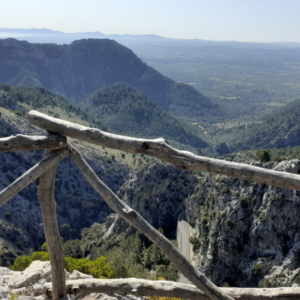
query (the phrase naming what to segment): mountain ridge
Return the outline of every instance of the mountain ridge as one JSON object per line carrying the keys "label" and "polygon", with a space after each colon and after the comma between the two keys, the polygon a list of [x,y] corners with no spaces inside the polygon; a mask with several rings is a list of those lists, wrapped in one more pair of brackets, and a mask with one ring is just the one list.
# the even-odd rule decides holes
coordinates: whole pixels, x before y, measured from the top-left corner
{"label": "mountain ridge", "polygon": [[[25,37],[31,42],[43,42],[66,43],[70,43],[75,40],[89,37],[92,38],[107,38],[116,40],[119,42],[137,42],[141,41],[146,42],[166,42],[199,44],[199,43],[208,45],[213,44],[237,46],[248,46],[253,47],[253,45],[267,46],[288,47],[294,48],[295,47],[300,47],[300,42],[287,42],[283,41],[279,42],[254,42],[232,41],[205,40],[196,38],[192,39],[188,39],[170,38],[161,36],[154,34],[134,35],[136,34],[106,34],[98,31],[86,32],[80,32],[68,33],[61,31],[57,31],[45,28],[32,28],[28,29],[14,28],[0,28],[0,37],[6,34],[15,34],[10,37],[14,38],[18,38],[18,35]],[[46,39],[42,35],[44,34],[49,35]],[[52,35],[52,40],[48,37]],[[39,36],[38,34],[42,34]]]}
{"label": "mountain ridge", "polygon": [[65,96],[72,102],[78,102],[101,87],[113,84],[117,82],[125,82],[144,93],[161,108],[177,116],[187,118],[197,118],[214,107],[209,98],[197,91],[191,86],[176,82],[160,73],[142,61],[129,49],[112,40],[104,39],[89,39],[76,41],[69,45],[41,44],[32,44],[25,41],[21,42],[13,39],[0,40],[0,68],[2,72],[0,76],[0,82],[13,85],[36,86],[41,86],[53,92]]}

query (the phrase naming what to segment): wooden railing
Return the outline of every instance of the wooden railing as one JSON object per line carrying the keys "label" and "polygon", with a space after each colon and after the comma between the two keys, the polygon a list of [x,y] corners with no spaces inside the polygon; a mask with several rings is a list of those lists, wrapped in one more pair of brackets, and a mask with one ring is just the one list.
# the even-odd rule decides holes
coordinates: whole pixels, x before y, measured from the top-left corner
{"label": "wooden railing", "polygon": [[[93,128],[87,127],[45,115],[36,111],[31,111],[28,115],[28,121],[32,124],[44,129],[48,132],[48,136],[35,136],[17,135],[0,139],[0,152],[45,149],[45,158],[0,192],[0,207],[32,182],[36,181],[44,226],[44,230],[50,258],[52,277],[52,288],[48,288],[48,295],[57,300],[65,297],[67,293],[105,292],[130,293],[138,295],[152,296],[157,295],[181,298],[198,299],[290,299],[300,299],[300,288],[256,289],[220,288],[215,285],[203,274],[194,267],[179,251],[175,246],[135,211],[128,206],[111,191],[98,177],[75,147],[68,143],[67,136],[91,143],[132,153],[140,153],[152,156],[171,163],[179,168],[211,172],[290,189],[300,190],[300,176],[293,174],[271,170],[243,164],[197,156],[189,152],[177,150],[166,143],[164,139],[139,139],[112,134]],[[177,270],[196,286],[172,282],[156,282],[148,280],[131,279],[113,280],[104,280],[98,279],[92,280],[68,281],[66,286],[61,240],[58,227],[54,194],[54,186],[57,163],[68,155],[83,174],[84,178],[89,182],[113,210],[129,223],[146,236],[169,257]]]}

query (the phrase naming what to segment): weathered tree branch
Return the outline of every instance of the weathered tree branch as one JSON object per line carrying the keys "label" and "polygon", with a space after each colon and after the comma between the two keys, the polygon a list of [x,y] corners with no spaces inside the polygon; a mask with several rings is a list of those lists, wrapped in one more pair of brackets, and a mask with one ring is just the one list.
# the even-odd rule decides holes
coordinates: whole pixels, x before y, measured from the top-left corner
{"label": "weathered tree branch", "polygon": [[190,263],[179,251],[174,245],[155,229],[143,218],[135,211],[128,206],[113,193],[98,177],[76,149],[70,145],[69,148],[70,149],[69,153],[70,157],[81,171],[86,179],[102,197],[111,208],[130,224],[132,225],[151,240],[151,241],[167,255],[174,265],[176,269],[212,299],[233,299],[223,292],[194,267]]}
{"label": "weathered tree branch", "polygon": [[48,156],[42,160],[26,172],[12,183],[6,188],[0,192],[0,207],[26,187],[28,185],[35,180],[40,176],[46,171],[68,155],[68,148],[53,151],[49,156]]}
{"label": "weathered tree branch", "polygon": [[[193,300],[206,300],[211,299],[204,294],[204,293],[194,286],[170,281],[157,281],[133,278],[128,278],[124,279],[92,279],[70,280],[66,280],[67,292],[69,294],[77,295],[84,293],[105,293],[109,294],[113,293],[122,294],[131,294],[137,296],[147,296],[151,297],[156,296],[181,298]],[[44,286],[46,290],[47,297],[52,297],[51,283],[46,283]]]}
{"label": "weathered tree branch", "polygon": [[44,149],[49,149],[53,150],[58,149],[65,147],[67,142],[65,137],[57,135],[48,136],[30,136],[19,134],[7,137],[0,138],[0,153],[11,151],[37,150]]}
{"label": "weathered tree branch", "polygon": [[[84,293],[105,293],[109,294],[113,293],[122,294],[131,294],[137,296],[146,296],[151,297],[155,296],[170,297],[194,300],[209,300],[209,298],[199,289],[192,285],[168,281],[155,281],[132,278],[125,279],[92,279],[70,280],[66,281],[67,293],[76,295]],[[219,288],[223,291],[235,299],[244,300],[285,300],[300,299],[300,288],[293,287],[291,288],[286,288]],[[47,292],[47,296],[52,297],[51,285],[49,282],[44,285]]]}
{"label": "weathered tree branch", "polygon": [[[45,236],[47,244],[47,248],[49,253],[51,269],[52,281],[52,300],[58,300],[66,296],[65,272],[64,267],[64,261],[62,248],[62,244],[59,231],[57,219],[56,208],[56,203],[54,197],[55,182],[55,178],[57,166],[57,163],[40,176],[37,182],[37,187],[39,200],[42,214],[44,229]],[[51,154],[50,150],[46,150],[45,155]]]}
{"label": "weathered tree branch", "polygon": [[151,140],[134,138],[107,133],[95,128],[91,128],[51,117],[36,111],[30,111],[28,115],[28,121],[32,124],[53,132],[78,139],[95,144],[128,152],[146,154],[163,160],[183,169],[198,170],[208,172],[221,174],[233,177],[250,180],[255,182],[291,189],[300,190],[300,176],[298,175],[266,169],[244,164],[197,156],[187,151],[180,151],[168,145],[163,138]]}

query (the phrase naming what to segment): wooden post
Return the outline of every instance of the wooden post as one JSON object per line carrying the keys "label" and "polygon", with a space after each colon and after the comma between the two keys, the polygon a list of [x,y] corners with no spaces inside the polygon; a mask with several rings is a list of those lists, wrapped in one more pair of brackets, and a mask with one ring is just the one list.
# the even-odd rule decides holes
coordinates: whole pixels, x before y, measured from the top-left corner
{"label": "wooden post", "polygon": [[169,240],[168,240],[135,211],[128,206],[113,193],[98,177],[80,154],[71,144],[69,147],[69,153],[70,157],[81,171],[86,179],[102,197],[111,208],[130,224],[132,225],[151,240],[151,241],[167,255],[179,272],[180,272],[206,294],[210,298],[216,300],[231,300],[233,299],[221,290],[193,266],[190,263]]}
{"label": "wooden post", "polygon": [[48,156],[34,166],[17,179],[6,188],[0,192],[0,207],[3,205],[27,186],[35,180],[40,176],[46,171],[68,155],[68,148],[58,150],[54,151]]}
{"label": "wooden post", "polygon": [[[62,248],[62,244],[59,232],[56,210],[56,203],[54,197],[55,178],[57,166],[56,164],[38,178],[37,185],[39,201],[40,203],[43,221],[45,237],[46,239],[48,252],[49,252],[51,268],[52,280],[52,294],[53,300],[58,300],[66,296],[66,289],[65,278],[64,261]],[[46,150],[46,155],[49,154],[50,150]]]}
{"label": "wooden post", "polygon": [[182,151],[172,147],[166,143],[164,139],[155,139],[153,140],[128,137],[105,132],[95,128],[91,128],[80,125],[74,123],[51,117],[36,111],[30,111],[28,115],[28,121],[32,124],[53,132],[78,139],[95,144],[128,152],[146,154],[161,159],[183,169],[196,170],[221,174],[233,177],[250,180],[256,182],[280,187],[290,189],[300,190],[300,176],[295,174],[270,170],[245,164],[232,162],[195,155],[187,151]]}

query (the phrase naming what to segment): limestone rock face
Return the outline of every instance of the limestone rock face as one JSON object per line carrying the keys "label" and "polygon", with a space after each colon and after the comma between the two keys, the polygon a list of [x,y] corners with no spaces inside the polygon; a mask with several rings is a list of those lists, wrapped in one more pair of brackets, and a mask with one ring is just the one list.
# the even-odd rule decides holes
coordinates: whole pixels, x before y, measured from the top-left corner
{"label": "limestone rock face", "polygon": [[130,207],[137,211],[149,222],[156,228],[162,228],[165,234],[168,235],[176,230],[178,215],[186,209],[184,201],[188,196],[188,195],[193,193],[197,181],[196,179],[191,171],[185,171],[175,167],[170,164],[162,164],[156,163],[148,165],[132,174],[129,179],[121,188],[118,194]]}
{"label": "limestone rock face", "polygon": [[[217,284],[221,285],[227,283],[232,286],[284,286],[298,285],[300,281],[300,198],[298,192],[264,185],[219,175],[208,174],[199,178],[198,183],[194,191],[186,201],[186,213],[187,219],[194,228],[194,235],[193,239],[194,251],[193,263]],[[260,166],[267,168],[299,174],[300,170],[299,160],[292,160],[278,163],[268,163]]]}

